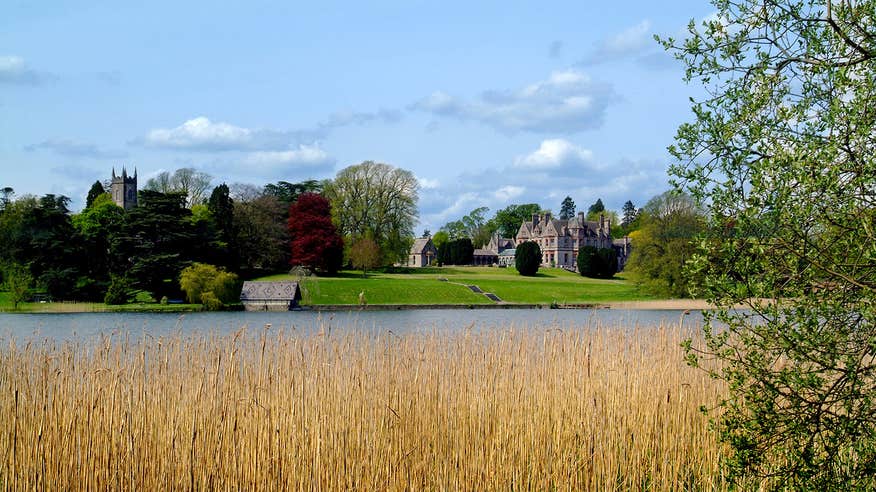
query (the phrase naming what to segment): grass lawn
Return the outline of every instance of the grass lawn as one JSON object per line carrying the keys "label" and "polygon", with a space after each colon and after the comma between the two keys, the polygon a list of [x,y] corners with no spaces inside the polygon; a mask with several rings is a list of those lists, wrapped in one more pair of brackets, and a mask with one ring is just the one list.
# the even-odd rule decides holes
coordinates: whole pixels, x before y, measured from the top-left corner
{"label": "grass lawn", "polygon": [[136,303],[121,305],[107,305],[103,303],[77,302],[58,302],[36,303],[27,302],[19,304],[17,310],[13,306],[9,292],[0,291],[0,312],[31,313],[95,312],[157,312],[166,311],[170,312],[191,311],[199,311],[203,309],[200,304],[170,304],[148,303]]}
{"label": "grass lawn", "polygon": [[[476,285],[486,292],[494,293],[505,302],[520,303],[597,303],[602,302],[647,300],[653,298],[638,291],[634,284],[620,276],[610,280],[589,279],[561,269],[541,268],[536,277],[523,277],[513,268],[469,267],[445,267],[437,268],[406,269],[405,273],[369,273],[368,278],[362,278],[361,272],[343,271],[336,277],[310,277],[303,280],[303,304],[358,304],[358,293],[364,292],[368,304],[479,304],[492,302],[481,294],[472,293],[465,285]],[[282,274],[264,277],[257,280],[295,280],[291,275]]]}

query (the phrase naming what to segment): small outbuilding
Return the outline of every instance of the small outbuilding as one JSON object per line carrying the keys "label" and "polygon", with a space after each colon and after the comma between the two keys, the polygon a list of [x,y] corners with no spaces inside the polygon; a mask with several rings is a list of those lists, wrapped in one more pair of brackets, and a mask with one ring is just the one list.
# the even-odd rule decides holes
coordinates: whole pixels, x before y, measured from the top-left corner
{"label": "small outbuilding", "polygon": [[244,281],[240,297],[246,311],[287,311],[296,308],[302,298],[298,281]]}
{"label": "small outbuilding", "polygon": [[473,254],[473,260],[472,264],[478,266],[489,266],[497,263],[498,259],[498,256],[496,252],[488,249],[474,249]]}
{"label": "small outbuilding", "polygon": [[415,239],[409,253],[408,264],[409,267],[424,267],[432,265],[437,257],[437,249],[434,245],[430,237],[428,238],[419,238]]}

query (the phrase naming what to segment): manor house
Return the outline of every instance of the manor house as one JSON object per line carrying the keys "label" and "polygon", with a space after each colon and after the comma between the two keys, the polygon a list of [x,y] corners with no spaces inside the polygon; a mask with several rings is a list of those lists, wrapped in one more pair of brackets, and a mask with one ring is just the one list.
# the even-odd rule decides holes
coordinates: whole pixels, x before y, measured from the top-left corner
{"label": "manor house", "polygon": [[550,212],[540,214],[532,214],[532,221],[526,221],[521,224],[515,240],[518,245],[525,241],[532,241],[538,244],[542,253],[542,264],[546,266],[553,266],[573,270],[577,269],[577,255],[579,248],[586,246],[593,246],[599,248],[614,248],[617,253],[619,270],[623,267],[629,251],[629,243],[628,238],[616,241],[612,240],[610,229],[611,225],[609,220],[600,214],[599,221],[586,221],[584,212],[579,212],[577,216],[569,219],[555,219]]}

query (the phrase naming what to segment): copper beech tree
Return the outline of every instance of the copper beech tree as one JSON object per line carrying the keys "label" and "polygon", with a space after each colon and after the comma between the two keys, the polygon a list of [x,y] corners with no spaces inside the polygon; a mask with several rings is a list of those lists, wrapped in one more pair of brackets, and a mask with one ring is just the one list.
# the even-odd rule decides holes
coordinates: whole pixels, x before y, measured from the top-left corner
{"label": "copper beech tree", "polygon": [[336,273],[339,269],[343,260],[343,241],[332,221],[330,202],[320,194],[312,193],[305,193],[300,195],[295,203],[290,206],[288,226],[291,247],[290,264],[294,266],[302,266],[329,273]]}

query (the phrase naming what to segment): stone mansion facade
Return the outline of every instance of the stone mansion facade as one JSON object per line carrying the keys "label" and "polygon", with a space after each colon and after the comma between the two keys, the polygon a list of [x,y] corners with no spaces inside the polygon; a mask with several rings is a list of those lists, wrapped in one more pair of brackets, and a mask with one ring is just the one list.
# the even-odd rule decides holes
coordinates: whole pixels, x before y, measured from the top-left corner
{"label": "stone mansion facade", "polygon": [[546,266],[553,266],[573,270],[577,269],[577,253],[580,248],[586,246],[593,246],[599,248],[614,248],[617,253],[619,270],[623,267],[629,252],[629,239],[612,240],[610,229],[610,221],[601,215],[598,221],[587,221],[583,212],[578,213],[576,217],[568,219],[559,219],[553,218],[551,212],[542,214],[532,214],[532,221],[526,221],[522,223],[517,233],[516,240],[517,244],[527,241],[532,241],[538,244],[542,253],[542,264]]}

